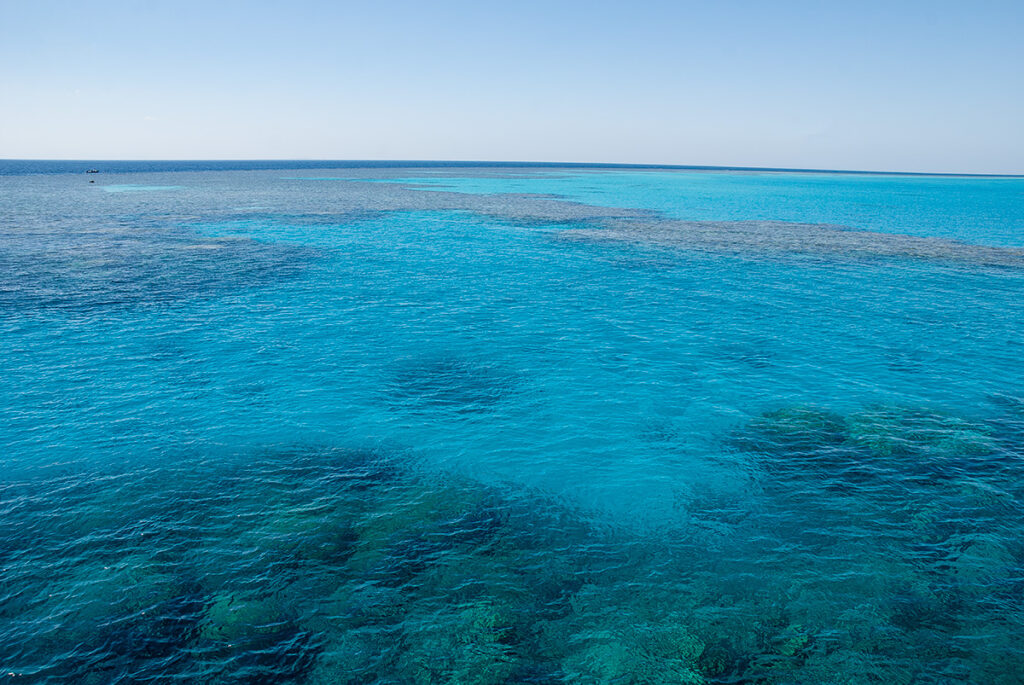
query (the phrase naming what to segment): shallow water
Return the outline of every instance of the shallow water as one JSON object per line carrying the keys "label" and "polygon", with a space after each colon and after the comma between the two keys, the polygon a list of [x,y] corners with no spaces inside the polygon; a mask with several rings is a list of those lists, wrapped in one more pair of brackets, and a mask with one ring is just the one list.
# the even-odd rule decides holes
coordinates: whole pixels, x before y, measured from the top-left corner
{"label": "shallow water", "polygon": [[501,168],[317,168],[0,176],[0,442],[4,448],[0,664],[25,682],[214,682],[1017,683],[1024,658],[1024,308],[1024,180],[727,172]]}

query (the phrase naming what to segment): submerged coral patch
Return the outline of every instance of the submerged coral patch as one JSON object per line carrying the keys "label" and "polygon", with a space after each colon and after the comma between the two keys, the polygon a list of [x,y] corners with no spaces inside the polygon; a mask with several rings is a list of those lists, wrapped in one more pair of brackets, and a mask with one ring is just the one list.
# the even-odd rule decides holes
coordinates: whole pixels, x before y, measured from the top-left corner
{"label": "submerged coral patch", "polygon": [[249,240],[197,240],[197,236],[164,230],[140,232],[112,228],[107,231],[88,234],[71,243],[23,246],[12,240],[0,248],[0,313],[25,313],[51,310],[88,313],[97,310],[159,305],[229,293],[295,277],[305,268],[314,253],[302,247],[261,243]]}
{"label": "submerged coral patch", "polygon": [[[1020,471],[973,469],[980,455],[992,460],[1009,449],[986,425],[920,410],[874,407],[844,415],[811,406],[770,411],[752,421],[731,444],[751,458],[762,493],[743,505],[710,550],[699,519],[715,512],[692,506],[684,527],[647,533],[618,529],[544,494],[483,484],[449,474],[425,474],[404,458],[378,450],[296,447],[266,449],[234,459],[189,459],[150,470],[66,473],[5,484],[4,555],[20,561],[7,575],[0,631],[4,664],[44,679],[167,677],[221,682],[595,683],[862,682],[867,663],[877,682],[913,682],[910,656],[936,674],[975,673],[974,682],[996,682],[1015,647],[972,638],[995,623],[1019,624],[1024,613],[1018,585],[1024,549],[1010,533],[1020,522]],[[903,468],[917,474],[923,463],[941,464],[942,478],[933,482],[892,476]],[[795,557],[808,567],[805,578],[785,574]],[[874,459],[880,467],[868,473],[852,472]],[[817,508],[812,528],[802,513]],[[39,574],[52,578],[43,592]]]}
{"label": "submerged coral patch", "polygon": [[560,240],[628,243],[766,259],[800,255],[847,260],[886,259],[909,259],[981,266],[1024,267],[1024,249],[975,245],[947,239],[875,232],[838,226],[770,221],[688,221],[666,218],[624,218],[596,218],[589,223],[558,234]]}

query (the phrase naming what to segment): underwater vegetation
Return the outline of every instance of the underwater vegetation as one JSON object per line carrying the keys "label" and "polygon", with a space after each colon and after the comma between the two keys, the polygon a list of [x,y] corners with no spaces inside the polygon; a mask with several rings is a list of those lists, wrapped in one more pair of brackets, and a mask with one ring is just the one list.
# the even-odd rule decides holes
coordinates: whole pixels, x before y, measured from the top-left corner
{"label": "underwater vegetation", "polygon": [[[1024,472],[1011,404],[1005,421],[984,424],[921,410],[875,407],[844,415],[809,407],[783,408],[756,417],[732,439],[760,492],[724,523],[729,532],[712,551],[686,526],[660,531],[625,531],[538,492],[486,485],[450,474],[426,473],[399,453],[322,447],[273,448],[232,460],[194,459],[155,468],[70,471],[5,483],[0,493],[5,523],[0,538],[4,574],[0,607],[0,655],[7,671],[28,682],[137,682],[173,676],[183,682],[240,683],[859,683],[1020,682],[1020,636],[1024,627],[1024,545],[1019,536]],[[696,499],[691,517],[702,516]]]}

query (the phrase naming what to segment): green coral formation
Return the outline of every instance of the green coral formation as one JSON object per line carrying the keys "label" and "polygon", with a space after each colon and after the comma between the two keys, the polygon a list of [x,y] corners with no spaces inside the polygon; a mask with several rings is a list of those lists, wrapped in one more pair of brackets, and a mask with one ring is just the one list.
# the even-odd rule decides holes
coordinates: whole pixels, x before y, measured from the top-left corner
{"label": "green coral formation", "polygon": [[433,488],[413,487],[392,488],[383,494],[377,506],[362,513],[352,526],[356,537],[354,553],[350,563],[355,570],[366,572],[386,558],[388,546],[403,538],[407,538],[441,529],[446,522],[455,521],[475,505],[480,503],[484,493],[470,488],[460,488],[445,484]]}
{"label": "green coral formation", "polygon": [[703,642],[677,626],[664,627],[634,627],[623,632],[605,631],[583,639],[578,647],[567,654],[561,662],[566,677],[570,682],[593,683],[621,683],[635,685],[646,683],[673,683],[696,685],[706,682],[699,670],[699,658],[703,651]]}
{"label": "green coral formation", "polygon": [[781,634],[776,638],[777,642],[777,650],[780,655],[788,657],[793,657],[806,648],[807,648],[810,641],[810,636],[798,625],[794,625],[789,627]]}
{"label": "green coral formation", "polygon": [[427,685],[434,683],[450,683],[454,685],[498,685],[509,681],[515,671],[517,658],[512,646],[512,630],[510,618],[494,601],[481,601],[443,612],[420,624],[413,622],[404,632],[404,639],[409,646],[401,655],[396,665],[396,670],[405,682]]}
{"label": "green coral formation", "polygon": [[773,410],[754,418],[739,440],[740,446],[753,451],[783,452],[792,455],[818,454],[837,448],[856,450],[882,460],[903,457],[914,457],[922,459],[944,459],[954,457],[968,457],[992,454],[997,448],[996,440],[984,426],[961,419],[927,411],[893,407],[874,407],[845,416],[815,407],[800,406]]}
{"label": "green coral formation", "polygon": [[996,449],[996,442],[983,427],[961,419],[925,411],[894,408],[874,408],[851,415],[846,423],[846,432],[851,443],[867,448],[873,455],[884,458],[899,457],[916,457],[924,459],[939,459],[992,454]]}
{"label": "green coral formation", "polygon": [[667,657],[641,649],[634,643],[616,638],[590,640],[583,648],[570,654],[564,662],[564,671],[568,681],[591,684],[608,683],[622,683],[626,685],[638,685],[646,683],[677,683],[681,685],[697,685],[705,682],[704,678],[684,659]]}
{"label": "green coral formation", "polygon": [[841,443],[846,439],[846,427],[842,416],[813,407],[794,407],[773,410],[751,420],[749,437],[752,446],[770,446],[779,447],[789,450],[818,450],[824,445],[833,445]]}

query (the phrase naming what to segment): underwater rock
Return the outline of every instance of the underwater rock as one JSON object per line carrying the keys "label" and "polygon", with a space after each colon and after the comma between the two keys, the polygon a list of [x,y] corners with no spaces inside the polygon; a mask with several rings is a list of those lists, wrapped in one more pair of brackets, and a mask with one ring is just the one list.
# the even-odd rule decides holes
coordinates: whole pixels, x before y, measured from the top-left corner
{"label": "underwater rock", "polygon": [[[175,574],[143,552],[128,554],[109,567],[97,562],[78,564],[74,571],[52,584],[46,600],[29,605],[19,618],[24,628],[34,625],[51,627],[46,632],[33,627],[31,647],[66,656],[47,668],[55,678],[76,682],[105,682],[95,675],[116,672],[131,672],[141,677],[156,677],[160,671],[182,663],[198,633],[198,625],[209,599],[197,582]],[[12,640],[14,635],[7,633],[6,640]],[[2,627],[12,628],[9,622]]]}
{"label": "underwater rock", "polygon": [[276,641],[264,644],[243,644],[233,651],[228,661],[231,667],[229,671],[209,680],[213,683],[226,683],[242,685],[253,683],[287,683],[304,682],[316,664],[324,647],[318,637],[308,632],[292,627],[292,630],[279,632]]}
{"label": "underwater rock", "polygon": [[526,685],[561,685],[566,682],[565,675],[556,664],[532,662],[524,660],[519,663],[507,682],[512,683],[522,683]]}
{"label": "underwater rock", "polygon": [[458,516],[442,522],[441,532],[455,544],[461,545],[480,546],[491,544],[507,527],[509,522],[507,507],[509,502],[486,492],[482,498],[474,498],[474,503]]}
{"label": "underwater rock", "polygon": [[361,491],[371,488],[388,486],[402,479],[404,475],[400,462],[394,456],[377,449],[344,449],[324,447],[299,446],[290,450],[277,450],[266,457],[269,467],[278,472],[280,477],[290,480],[295,479],[314,485],[323,492],[339,494],[337,490],[348,491]]}
{"label": "underwater rock", "polygon": [[699,685],[705,683],[705,679],[696,668],[699,652],[693,657],[694,644],[685,641],[680,644],[681,651],[677,654],[665,645],[660,645],[653,650],[636,636],[609,635],[588,639],[581,648],[572,652],[562,662],[564,672],[572,682],[589,683],[621,683],[631,685],[654,683],[677,683],[689,685]]}
{"label": "underwater rock", "polygon": [[295,564],[311,561],[341,565],[353,554],[358,536],[353,527],[354,512],[346,511],[344,507],[325,505],[322,501],[283,508],[274,512],[265,523],[249,531],[243,538],[243,542],[256,546],[265,554],[269,554],[276,561]]}
{"label": "underwater rock", "polygon": [[63,639],[90,642],[96,638],[97,626],[139,615],[172,601],[182,592],[182,580],[171,572],[166,565],[158,563],[150,556],[140,552],[125,555],[117,561],[108,565],[101,562],[80,562],[49,587],[46,597],[29,610],[51,619],[61,619]]}
{"label": "underwater rock", "polygon": [[203,639],[226,643],[231,643],[260,636],[272,636],[289,624],[293,617],[286,607],[282,607],[275,596],[260,597],[225,591],[214,596],[204,617],[200,634]]}
{"label": "underwater rock", "polygon": [[0,306],[6,311],[59,311],[89,315],[97,311],[123,310],[212,297],[240,291],[257,284],[280,283],[296,278],[318,254],[314,247],[238,239],[223,242],[220,249],[182,249],[203,241],[203,237],[178,225],[159,225],[140,232],[133,221],[130,227],[111,225],[89,232],[75,231],[73,244],[63,237],[51,249],[9,256],[0,273]]}
{"label": "underwater rock", "polygon": [[1007,545],[994,536],[979,534],[949,540],[948,544],[956,550],[954,558],[949,561],[949,571],[963,590],[976,594],[991,591],[994,587],[1007,586],[1020,571],[1020,567],[1015,557]]}
{"label": "underwater rock", "polygon": [[390,634],[383,631],[350,629],[338,634],[326,645],[303,682],[307,685],[368,685],[388,680],[385,675],[391,670],[384,654],[388,651],[381,643],[381,639]]}
{"label": "underwater rock", "polygon": [[470,603],[484,600],[498,603],[507,607],[522,605],[532,609],[541,601],[536,595],[536,585],[532,583],[533,575],[526,566],[527,561],[513,551],[481,554],[474,550],[461,550],[446,556],[427,570],[417,581],[417,591],[424,597],[443,597],[448,602]]}
{"label": "underwater rock", "polygon": [[822,685],[910,685],[919,681],[916,670],[903,663],[874,654],[849,650],[838,650],[830,653],[812,656],[801,670],[801,682],[815,683]]}
{"label": "underwater rock", "polygon": [[621,642],[613,638],[608,640],[593,641],[570,654],[562,663],[563,669],[570,681],[584,683],[635,683],[648,681],[638,681],[642,664],[640,659],[636,658],[629,647]]}
{"label": "underwater rock", "polygon": [[744,668],[740,658],[725,640],[706,646],[699,656],[696,661],[696,670],[712,682],[733,682],[732,677],[742,672]]}
{"label": "underwater rock", "polygon": [[[228,493],[222,498],[187,483],[161,489],[156,480],[129,491],[147,506],[148,525],[204,531],[192,546],[163,535],[153,551],[134,534],[156,529],[112,524],[94,537],[101,555],[78,568],[49,548],[37,552],[58,570],[53,599],[18,600],[19,611],[2,616],[32,639],[12,644],[9,653],[57,654],[76,638],[84,654],[60,673],[71,681],[160,676],[159,667],[187,682],[217,672],[210,682],[413,683],[813,683],[909,682],[896,665],[913,653],[946,669],[953,660],[941,651],[956,639],[962,663],[991,663],[978,682],[999,682],[1018,646],[1000,645],[1000,657],[981,639],[997,620],[1010,635],[1023,595],[1019,578],[1020,543],[1011,539],[1020,515],[1012,483],[987,471],[955,474],[933,489],[897,477],[839,499],[828,488],[829,481],[847,479],[857,460],[880,461],[913,475],[921,454],[942,454],[949,442],[919,438],[898,419],[869,431],[910,441],[912,449],[879,457],[848,433],[856,418],[805,407],[766,413],[736,442],[752,451],[762,488],[750,488],[750,504],[732,519],[734,507],[708,498],[690,514],[720,518],[740,531],[711,550],[682,526],[665,535],[598,524],[592,516],[553,497],[485,485],[448,474],[427,478],[399,462],[330,449],[279,450],[197,474]],[[806,563],[804,577],[786,575],[794,558]],[[46,638],[30,626],[47,622],[56,627]],[[821,505],[809,527],[806,504]],[[87,558],[92,540],[85,536],[78,550]],[[955,456],[933,459],[955,465]],[[126,537],[113,545],[107,535]]]}
{"label": "underwater rock", "polygon": [[991,481],[987,482],[976,478],[966,478],[957,482],[957,493],[964,501],[967,508],[973,509],[975,520],[984,518],[994,522],[1009,521],[1023,510],[1020,501],[1010,492]]}
{"label": "underwater rock", "polygon": [[639,594],[631,583],[620,585],[589,584],[582,587],[570,600],[572,612],[563,618],[543,623],[543,639],[545,651],[558,658],[563,671],[570,682],[593,683],[704,683],[705,679],[698,668],[705,649],[705,642],[686,626],[687,622],[683,617],[666,612],[672,605],[657,594],[651,595]]}
{"label": "underwater rock", "polygon": [[908,633],[921,630],[946,630],[958,628],[961,620],[960,614],[964,607],[964,598],[962,594],[952,589],[937,587],[929,587],[915,586],[892,594],[887,600],[891,609],[890,622]]}
{"label": "underwater rock", "polygon": [[197,582],[176,587],[174,596],[151,605],[131,616],[116,622],[108,623],[104,630],[104,646],[114,654],[137,661],[160,659],[158,663],[149,666],[149,670],[162,671],[173,661],[187,658],[187,648],[198,635],[200,622],[207,607],[208,597]]}
{"label": "underwater rock", "polygon": [[343,630],[369,625],[382,626],[398,622],[406,610],[409,599],[399,587],[364,581],[351,581],[338,588],[325,602],[332,618],[330,622],[340,625]]}
{"label": "underwater rock", "polygon": [[883,407],[871,408],[845,417],[816,409],[797,407],[768,412],[754,419],[733,443],[742,450],[759,455],[771,471],[793,478],[820,477],[814,471],[829,479],[824,485],[839,492],[871,491],[878,494],[905,487],[909,483],[930,487],[967,473],[993,473],[1004,467],[998,453],[998,443],[985,427],[968,421],[923,410]]}
{"label": "underwater rock", "polygon": [[405,647],[397,665],[397,670],[403,681],[424,685],[456,684],[465,685],[497,685],[507,682],[516,669],[517,657],[510,643],[511,620],[497,604],[487,601],[478,601],[462,607],[450,613],[424,619],[419,626],[406,630],[403,639]]}
{"label": "underwater rock", "polygon": [[[238,484],[243,490],[232,494],[234,498],[242,497],[248,506],[250,496],[263,497],[262,504],[266,506],[268,493],[275,502],[296,505],[295,496],[306,495],[301,503],[310,505],[313,500],[327,502],[349,497],[353,492],[386,487],[405,478],[405,465],[396,456],[378,449],[342,448],[313,444],[274,445],[241,462],[229,464],[221,469],[220,477]],[[358,503],[357,499],[348,499],[347,505]],[[290,484],[300,484],[299,490],[294,489]],[[254,482],[255,474],[261,477]]]}
{"label": "underwater rock", "polygon": [[650,641],[651,648],[658,653],[674,659],[678,659],[691,664],[696,662],[701,656],[705,648],[704,641],[691,632],[678,625],[668,623],[657,628],[644,637]]}
{"label": "underwater rock", "polygon": [[783,656],[792,657],[806,648],[810,642],[810,635],[799,625],[792,625],[775,638],[777,652]]}
{"label": "underwater rock", "polygon": [[[502,555],[502,536],[508,534],[502,503],[492,492],[482,487],[472,488],[456,481],[437,490],[417,490],[414,499],[395,511],[390,507],[385,515],[378,517],[378,512],[371,514],[373,524],[369,529],[361,528],[360,551],[353,559],[353,567],[363,569],[375,582],[400,586],[427,571],[441,569],[461,575],[461,581],[453,586],[463,593],[474,587],[478,587],[498,569],[498,557]],[[513,556],[505,553],[505,575],[518,564]],[[469,568],[452,568],[452,560],[465,564]],[[418,578],[418,583],[429,583],[431,578]],[[471,573],[469,569],[475,569],[480,575]]]}
{"label": "underwater rock", "polygon": [[[840,415],[810,407],[793,407],[768,412],[752,420],[747,428],[732,443],[742,451],[755,455],[757,462],[770,477],[768,483],[784,486],[787,490],[806,499],[819,499],[815,506],[827,506],[830,498],[819,498],[817,493],[847,495],[875,486],[883,473],[873,464],[867,463],[863,458],[863,450],[848,442],[845,423]],[[810,481],[816,484],[813,488],[806,487]]]}
{"label": "underwater rock", "polygon": [[1018,461],[1024,459],[1024,398],[1004,395],[997,395],[989,398],[993,404],[1001,410],[999,415],[992,420],[993,433],[1005,450],[1014,454]]}
{"label": "underwater rock", "polygon": [[814,453],[824,447],[840,445],[846,440],[845,425],[841,416],[830,412],[811,407],[795,407],[780,409],[768,412],[754,419],[750,424],[750,429],[753,434],[751,447],[800,454]]}
{"label": "underwater rock", "polygon": [[213,598],[200,624],[197,658],[201,661],[212,659],[215,663],[228,665],[213,682],[235,683],[292,681],[301,677],[311,669],[323,647],[320,637],[302,627],[298,621],[296,608],[285,604],[283,599],[276,595],[222,591]]}
{"label": "underwater rock", "polygon": [[420,574],[438,564],[451,549],[451,545],[442,538],[421,533],[396,540],[387,547],[385,557],[370,570],[370,575],[376,583],[395,587],[399,587],[411,582]]}
{"label": "underwater rock", "polygon": [[852,415],[846,422],[846,428],[851,442],[869,449],[872,455],[882,458],[901,457],[914,457],[922,459],[947,459],[957,457],[969,457],[992,454],[996,448],[996,443],[984,428],[964,420],[926,411],[895,408],[876,408]]}
{"label": "underwater rock", "polygon": [[431,485],[421,483],[392,488],[368,511],[355,523],[354,530],[358,538],[349,564],[356,572],[364,572],[384,561],[389,547],[406,539],[429,534],[450,521],[457,520],[479,505],[485,495],[481,488],[473,489],[456,485]]}

